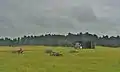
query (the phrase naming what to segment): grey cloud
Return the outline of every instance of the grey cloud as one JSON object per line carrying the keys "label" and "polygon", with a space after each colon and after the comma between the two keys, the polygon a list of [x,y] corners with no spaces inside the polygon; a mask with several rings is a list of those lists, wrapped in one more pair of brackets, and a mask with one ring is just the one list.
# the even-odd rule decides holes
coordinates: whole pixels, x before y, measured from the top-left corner
{"label": "grey cloud", "polygon": [[56,17],[52,17],[52,18],[47,17],[43,16],[45,17],[41,16],[40,18],[36,17],[32,17],[28,18],[27,22],[29,22],[33,24],[39,25],[40,27],[49,28],[56,28],[54,27],[59,28],[75,28],[72,26],[74,25],[70,23],[71,21],[67,19],[59,17],[60,16]]}
{"label": "grey cloud", "polygon": [[72,15],[71,13],[72,17],[76,18],[79,22],[87,22],[85,23],[89,22],[87,23],[92,22],[93,22],[97,20],[97,19],[91,7],[74,7],[71,9]]}
{"label": "grey cloud", "polygon": [[[94,33],[96,33],[100,35],[102,33],[111,35],[115,35],[120,33],[118,27],[120,26],[119,23],[120,17],[119,12],[120,14],[120,10],[119,8],[120,4],[119,0],[78,0],[1,0],[0,3],[0,11],[1,9],[2,11],[0,13],[1,18],[0,19],[0,34],[3,36],[8,36],[12,37],[19,36],[26,34],[37,34],[53,32],[54,33],[62,33],[73,32],[88,31]],[[6,28],[2,28],[5,26],[7,26]],[[1,4],[1,3],[5,3],[3,4]]]}

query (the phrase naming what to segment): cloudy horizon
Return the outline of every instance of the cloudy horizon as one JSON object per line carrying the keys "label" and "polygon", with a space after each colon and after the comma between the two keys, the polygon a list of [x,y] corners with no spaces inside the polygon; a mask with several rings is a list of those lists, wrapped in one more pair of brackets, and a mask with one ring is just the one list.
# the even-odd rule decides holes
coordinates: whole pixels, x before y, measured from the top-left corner
{"label": "cloudy horizon", "polygon": [[88,32],[97,34],[98,35],[104,35],[102,34],[113,36],[113,35],[115,36],[120,34],[120,23],[119,25],[120,19],[120,14],[119,16],[120,10],[120,1],[118,0],[76,0],[0,0],[0,36],[15,37],[31,34],[38,35],[46,33],[55,33],[66,34],[69,32],[76,33],[80,32],[84,32],[88,31]]}

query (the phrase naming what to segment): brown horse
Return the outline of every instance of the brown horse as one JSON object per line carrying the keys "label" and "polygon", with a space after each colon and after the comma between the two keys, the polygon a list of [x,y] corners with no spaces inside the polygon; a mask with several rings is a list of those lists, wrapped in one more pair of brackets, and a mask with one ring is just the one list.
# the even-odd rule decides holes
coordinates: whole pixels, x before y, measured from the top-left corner
{"label": "brown horse", "polygon": [[18,54],[22,54],[23,52],[23,50],[18,50],[18,52],[17,50]]}
{"label": "brown horse", "polygon": [[12,51],[12,53],[16,53],[21,54],[23,53],[23,51],[21,47],[20,49],[16,51]]}

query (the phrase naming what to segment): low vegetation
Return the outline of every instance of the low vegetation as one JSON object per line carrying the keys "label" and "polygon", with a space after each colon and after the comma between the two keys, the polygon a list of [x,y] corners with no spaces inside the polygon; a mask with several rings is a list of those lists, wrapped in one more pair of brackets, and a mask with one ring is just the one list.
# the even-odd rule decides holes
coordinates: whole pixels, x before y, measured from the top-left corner
{"label": "low vegetation", "polygon": [[21,47],[24,48],[24,53],[22,54],[12,53],[12,51],[16,48],[11,47],[7,47],[3,46],[4,47],[0,47],[0,72],[120,72],[120,49],[118,48],[99,47],[96,47],[96,49],[82,49],[75,53],[70,53],[69,51],[74,49],[72,49],[68,47],[54,47],[51,49],[57,52],[62,52],[63,56],[55,57],[57,56],[51,56],[46,53],[45,52],[45,51],[47,47],[43,46],[25,46]]}

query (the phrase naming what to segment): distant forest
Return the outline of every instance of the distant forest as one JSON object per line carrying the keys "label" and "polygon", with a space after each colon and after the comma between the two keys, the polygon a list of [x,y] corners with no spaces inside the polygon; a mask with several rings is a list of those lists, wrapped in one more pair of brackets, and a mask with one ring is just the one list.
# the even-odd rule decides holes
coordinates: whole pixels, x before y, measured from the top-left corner
{"label": "distant forest", "polygon": [[116,37],[113,36],[109,37],[108,35],[100,37],[99,37],[95,34],[91,34],[87,32],[85,33],[79,32],[81,33],[75,34],[69,33],[66,35],[50,34],[43,35],[37,36],[32,36],[34,35],[29,36],[25,36],[12,39],[5,37],[7,38],[1,38],[0,41],[0,45],[3,46],[9,46],[24,45],[41,45],[56,46],[71,46],[73,42],[78,41],[93,41],[97,44],[95,45],[104,46],[111,46],[115,47],[120,46],[120,36],[116,36]]}

